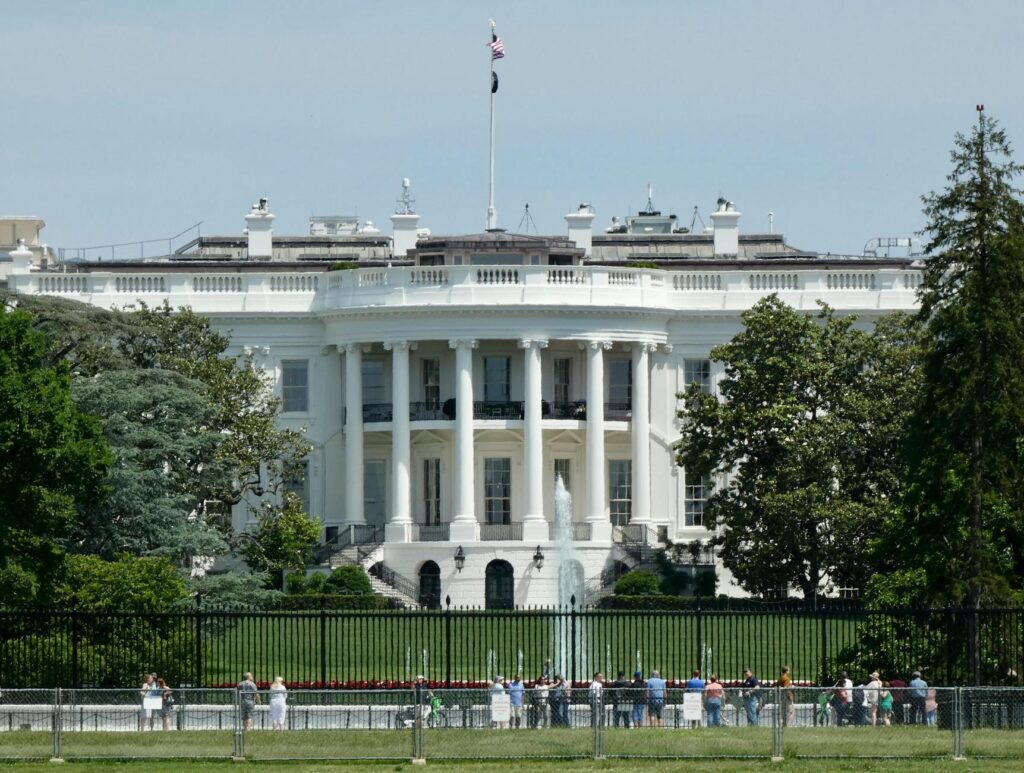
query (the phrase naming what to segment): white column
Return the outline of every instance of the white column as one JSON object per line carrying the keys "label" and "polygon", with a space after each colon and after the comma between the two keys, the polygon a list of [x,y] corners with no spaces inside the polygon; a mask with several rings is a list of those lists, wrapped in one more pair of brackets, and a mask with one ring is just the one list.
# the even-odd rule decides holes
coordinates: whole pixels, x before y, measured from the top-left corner
{"label": "white column", "polygon": [[411,443],[409,402],[410,384],[410,350],[416,346],[406,341],[385,342],[384,349],[392,351],[392,507],[391,516],[385,530],[385,539],[390,542],[408,542],[411,538]]}
{"label": "white column", "polygon": [[647,524],[651,522],[650,455],[650,399],[649,354],[656,348],[655,344],[644,342],[633,346],[632,365],[633,369],[631,419],[632,449],[632,503],[631,523]]}
{"label": "white column", "polygon": [[474,444],[473,426],[474,408],[472,374],[472,352],[478,343],[474,340],[449,340],[449,344],[456,354],[456,377],[455,464],[453,494],[452,498],[454,511],[450,529],[450,540],[458,542],[478,540],[479,529],[475,514]]}
{"label": "white column", "polygon": [[342,517],[342,524],[365,524],[364,509],[364,462],[362,398],[362,344],[349,344],[344,346],[345,356],[345,408],[346,418],[344,430],[345,450],[345,511]]}
{"label": "white column", "polygon": [[550,538],[548,524],[543,513],[543,446],[542,423],[542,383],[541,350],[547,347],[548,340],[520,340],[519,345],[524,351],[524,396],[525,400],[524,417],[524,465],[526,494],[523,524],[523,540],[530,543],[546,541]]}
{"label": "white column", "polygon": [[591,539],[597,541],[610,541],[612,532],[610,521],[606,512],[606,491],[604,425],[604,381],[603,352],[611,348],[611,343],[606,341],[588,341],[585,345],[587,352],[587,422],[586,449],[587,487],[587,512],[586,519],[591,525]]}

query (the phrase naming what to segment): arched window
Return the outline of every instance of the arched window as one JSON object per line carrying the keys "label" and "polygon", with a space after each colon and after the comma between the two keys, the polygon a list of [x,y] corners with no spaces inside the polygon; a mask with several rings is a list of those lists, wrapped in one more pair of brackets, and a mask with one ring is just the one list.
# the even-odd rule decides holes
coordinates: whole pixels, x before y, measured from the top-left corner
{"label": "arched window", "polygon": [[513,567],[505,560],[494,560],[487,565],[485,579],[486,609],[512,609],[514,605],[514,582]]}
{"label": "arched window", "polygon": [[441,587],[440,568],[434,561],[428,560],[423,563],[419,570],[419,600],[420,605],[430,609],[440,609]]}

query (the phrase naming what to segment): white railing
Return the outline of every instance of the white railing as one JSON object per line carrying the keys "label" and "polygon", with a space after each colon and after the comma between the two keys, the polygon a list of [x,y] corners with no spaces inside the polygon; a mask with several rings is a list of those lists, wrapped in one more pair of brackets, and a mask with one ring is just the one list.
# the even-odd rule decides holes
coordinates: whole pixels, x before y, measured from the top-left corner
{"label": "white railing", "polygon": [[674,273],[672,278],[673,282],[673,289],[687,292],[696,291],[720,291],[722,288],[722,277],[720,273]]}
{"label": "white railing", "polygon": [[166,293],[166,283],[164,275],[145,275],[131,274],[114,276],[114,293],[145,293]]}
{"label": "white railing", "polygon": [[271,274],[269,284],[271,292],[316,292],[319,285],[319,274],[313,273],[293,274],[295,273],[284,273],[280,274]]}
{"label": "white railing", "polygon": [[773,292],[798,290],[800,286],[798,274],[790,272],[757,272],[749,275],[749,289],[757,291],[768,291]]}
{"label": "white railing", "polygon": [[876,289],[876,272],[859,271],[857,272],[841,272],[829,273],[827,276],[827,288],[830,290],[872,290]]}
{"label": "white railing", "polygon": [[192,277],[192,291],[198,293],[239,293],[245,291],[245,276],[238,274],[225,275],[205,274],[197,274]]}
{"label": "white railing", "polygon": [[476,268],[476,283],[484,285],[491,284],[505,285],[514,284],[519,284],[520,280],[520,269],[516,268],[500,267],[492,268]]}
{"label": "white railing", "polygon": [[89,286],[88,275],[78,274],[60,274],[40,277],[40,293],[47,294],[81,294],[87,292]]}

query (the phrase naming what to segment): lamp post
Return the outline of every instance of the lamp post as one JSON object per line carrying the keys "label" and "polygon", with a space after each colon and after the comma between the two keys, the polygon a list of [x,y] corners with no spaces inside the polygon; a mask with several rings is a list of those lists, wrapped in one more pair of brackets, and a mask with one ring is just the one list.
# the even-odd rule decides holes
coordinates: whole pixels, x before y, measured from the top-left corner
{"label": "lamp post", "polygon": [[544,555],[541,550],[540,546],[538,545],[534,554],[533,557],[534,564],[537,570],[542,569],[544,562]]}
{"label": "lamp post", "polygon": [[460,574],[465,564],[466,557],[462,546],[460,545],[457,549],[454,558],[456,569]]}

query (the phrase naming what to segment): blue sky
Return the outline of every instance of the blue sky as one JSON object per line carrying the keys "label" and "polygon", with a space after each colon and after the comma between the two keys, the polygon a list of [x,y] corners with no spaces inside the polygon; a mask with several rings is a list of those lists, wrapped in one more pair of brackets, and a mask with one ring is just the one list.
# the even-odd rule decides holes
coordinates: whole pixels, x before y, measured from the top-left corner
{"label": "blue sky", "polygon": [[1023,56],[1024,2],[950,0],[866,2],[774,0],[770,2],[210,2],[4,2],[0,148],[0,214],[37,214],[48,222],[43,238],[53,246],[71,247],[169,236],[202,219],[204,233],[239,233],[250,202],[268,195],[277,233],[306,233],[310,214],[357,214],[387,231],[402,177],[410,177],[423,224],[439,234],[482,230],[487,200],[488,17],[496,18],[508,55],[498,63],[497,164],[499,225],[516,231],[526,202],[541,233],[565,233],[564,214],[587,200],[598,210],[597,227],[644,206],[649,181],[658,207],[688,223],[694,204],[706,218],[719,194],[736,201],[742,232],[766,231],[769,210],[790,242],[805,249],[858,253],[871,236],[906,236],[921,228],[920,195],[943,184],[954,133],[971,127],[976,102],[983,102],[1017,145],[1024,143]]}

